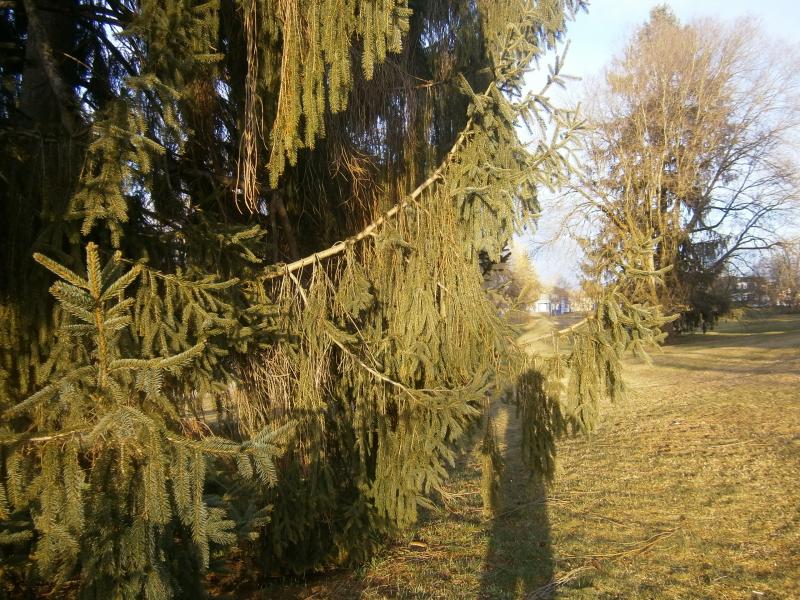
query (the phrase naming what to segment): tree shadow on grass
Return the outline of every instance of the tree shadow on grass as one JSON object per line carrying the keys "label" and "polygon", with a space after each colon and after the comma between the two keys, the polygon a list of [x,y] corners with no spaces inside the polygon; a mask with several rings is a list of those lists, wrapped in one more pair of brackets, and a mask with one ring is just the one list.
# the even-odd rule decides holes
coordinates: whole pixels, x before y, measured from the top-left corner
{"label": "tree shadow on grass", "polygon": [[524,466],[519,449],[521,435],[518,418],[513,407],[501,404],[496,411],[495,421],[504,431],[505,453],[505,465],[500,484],[500,507],[492,521],[480,588],[479,599],[550,598],[544,589],[553,579],[555,564],[552,551],[545,482],[541,475],[531,475],[531,471]]}

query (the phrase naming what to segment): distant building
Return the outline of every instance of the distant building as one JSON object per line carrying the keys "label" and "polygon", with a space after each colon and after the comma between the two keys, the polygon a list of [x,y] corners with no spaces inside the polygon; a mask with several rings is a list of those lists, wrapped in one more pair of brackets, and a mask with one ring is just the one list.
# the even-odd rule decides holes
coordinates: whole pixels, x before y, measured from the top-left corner
{"label": "distant building", "polygon": [[532,306],[532,312],[538,313],[549,314],[551,313],[551,305],[549,295],[543,293],[536,301]]}
{"label": "distant building", "polygon": [[731,276],[728,285],[731,302],[735,304],[757,307],[770,305],[770,299],[767,293],[767,283],[765,278],[757,276]]}
{"label": "distant building", "polygon": [[572,312],[571,302],[569,298],[566,294],[562,294],[549,292],[543,292],[531,307],[531,312],[551,315],[551,316],[564,314]]}

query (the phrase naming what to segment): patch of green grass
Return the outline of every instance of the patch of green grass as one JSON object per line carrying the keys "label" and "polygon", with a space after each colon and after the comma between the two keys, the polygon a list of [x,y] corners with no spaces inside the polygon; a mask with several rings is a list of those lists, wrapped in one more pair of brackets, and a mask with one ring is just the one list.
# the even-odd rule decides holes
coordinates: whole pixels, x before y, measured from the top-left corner
{"label": "patch of green grass", "polygon": [[[499,405],[496,416],[507,464],[502,483],[503,505],[494,519],[482,515],[479,462],[475,453],[463,457],[438,505],[417,528],[358,571],[315,580],[306,586],[267,588],[263,597],[402,599],[487,598],[647,599],[688,598],[796,598],[800,585],[800,316],[771,316],[721,324],[715,332],[686,336],[653,357],[653,365],[629,362],[629,399],[605,407],[595,432],[560,441],[556,477],[551,485],[527,477],[516,453],[518,430],[513,411]],[[530,330],[540,330],[548,324],[536,322]]]}

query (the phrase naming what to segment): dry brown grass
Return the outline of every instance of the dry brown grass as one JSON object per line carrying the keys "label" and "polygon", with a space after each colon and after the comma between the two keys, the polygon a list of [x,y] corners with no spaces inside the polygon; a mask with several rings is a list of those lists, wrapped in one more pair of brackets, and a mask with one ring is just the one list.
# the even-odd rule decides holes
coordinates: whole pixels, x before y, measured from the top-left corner
{"label": "dry brown grass", "polygon": [[517,435],[513,414],[501,406],[497,427],[505,432],[508,465],[503,483],[504,507],[494,520],[482,517],[477,457],[465,457],[440,503],[441,508],[404,539],[357,572],[316,579],[303,586],[269,587],[263,597],[318,598],[621,598],[709,598],[800,598],[800,317],[773,316],[722,325],[715,333],[687,336],[654,357],[654,365],[630,362],[628,373],[631,391],[627,401],[605,407],[595,432],[560,442],[556,479],[550,485],[526,479],[514,449]]}

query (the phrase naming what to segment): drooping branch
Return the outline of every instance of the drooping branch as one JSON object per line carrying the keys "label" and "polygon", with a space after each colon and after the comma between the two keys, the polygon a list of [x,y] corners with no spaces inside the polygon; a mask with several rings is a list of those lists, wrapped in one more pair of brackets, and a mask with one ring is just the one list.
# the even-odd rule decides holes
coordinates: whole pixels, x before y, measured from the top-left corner
{"label": "drooping branch", "polygon": [[[266,274],[267,279],[280,277],[301,269],[312,264],[343,252],[348,246],[363,240],[372,235],[379,227],[392,218],[401,210],[413,202],[432,185],[440,179],[446,167],[467,139],[471,132],[474,119],[470,118],[450,150],[436,170],[404,199],[368,225],[358,233],[344,241],[340,241],[328,248],[284,265]],[[486,92],[487,94],[491,90],[492,84]]]}

